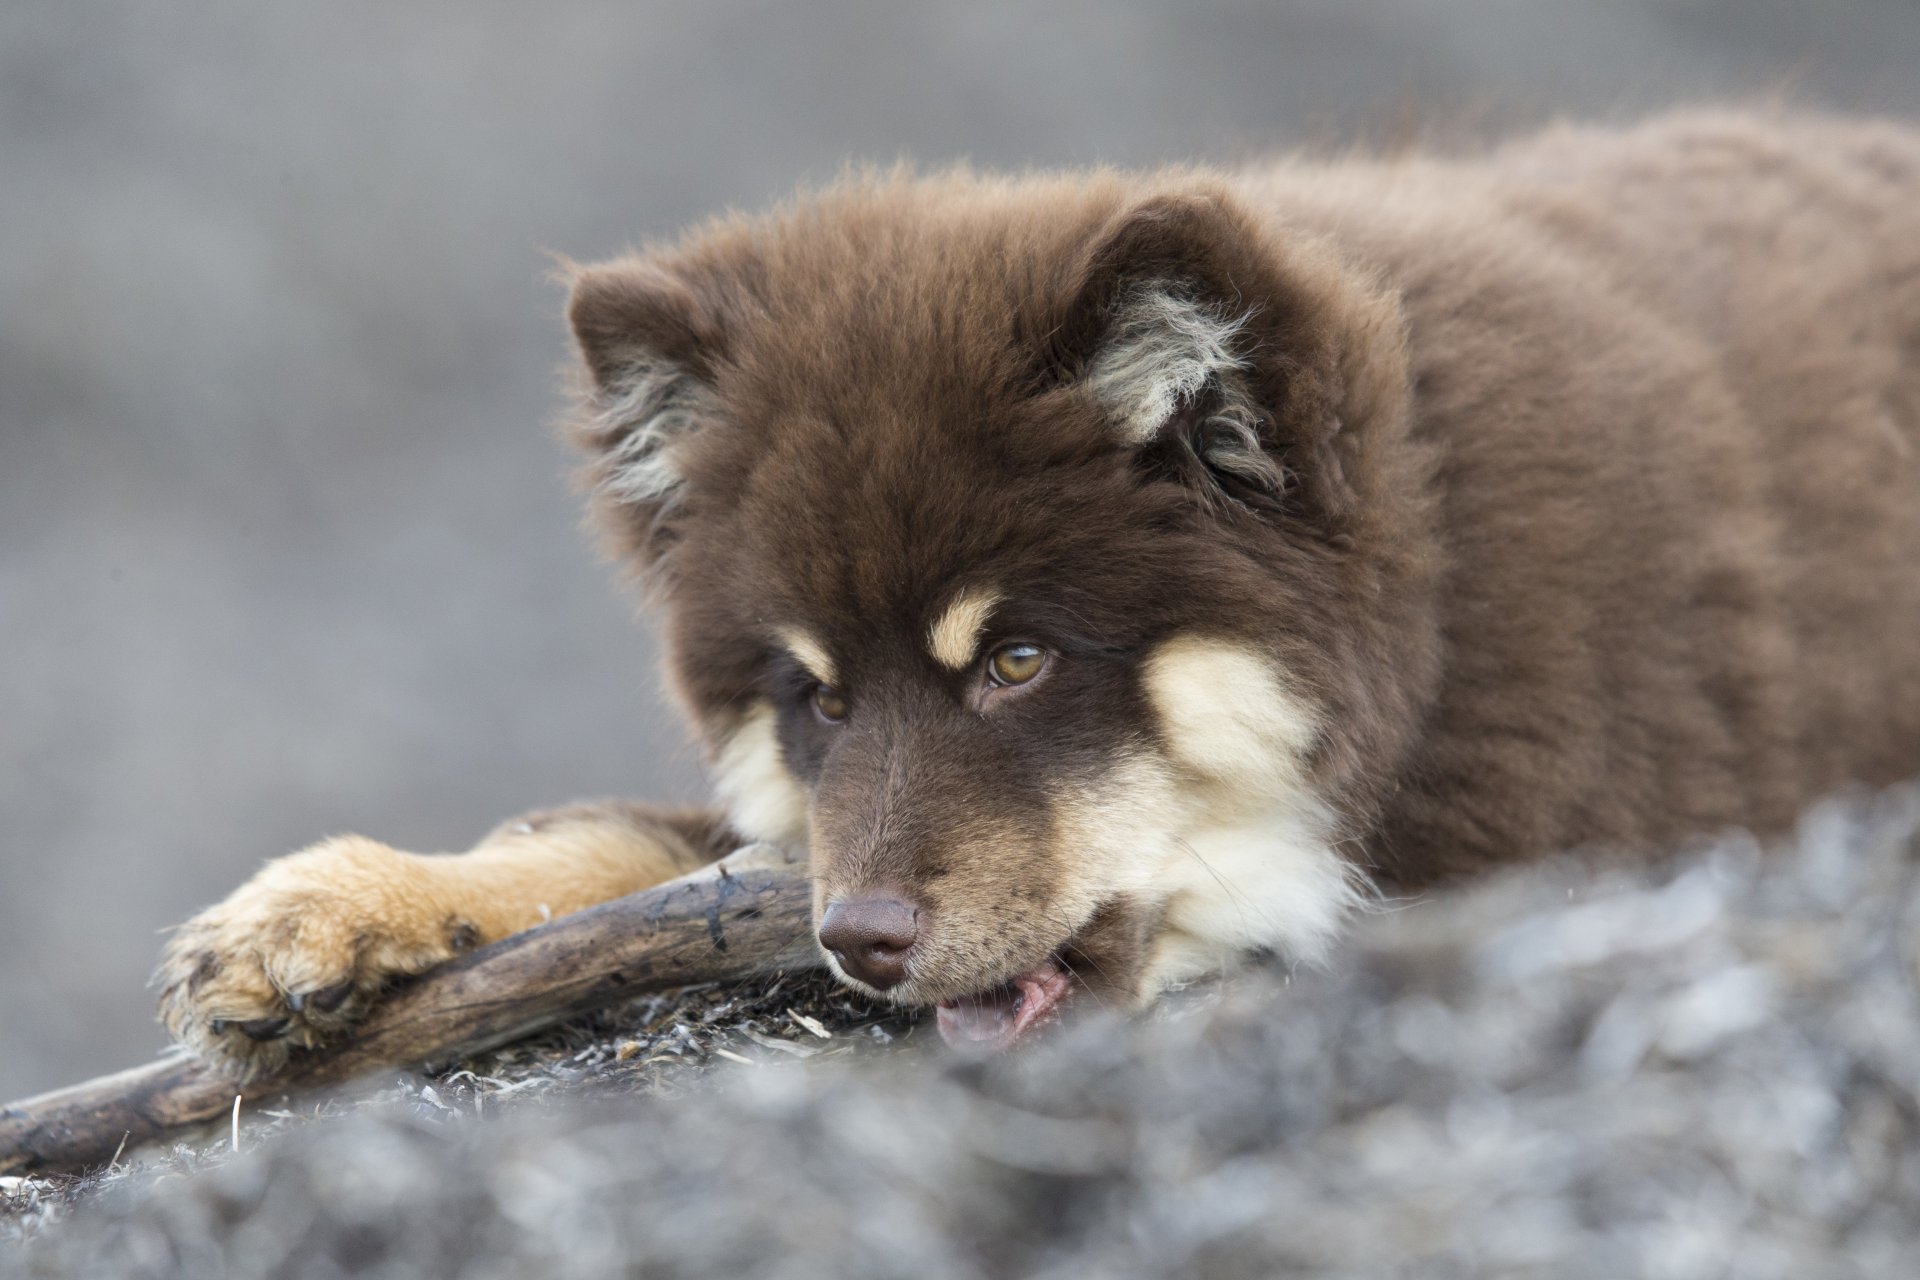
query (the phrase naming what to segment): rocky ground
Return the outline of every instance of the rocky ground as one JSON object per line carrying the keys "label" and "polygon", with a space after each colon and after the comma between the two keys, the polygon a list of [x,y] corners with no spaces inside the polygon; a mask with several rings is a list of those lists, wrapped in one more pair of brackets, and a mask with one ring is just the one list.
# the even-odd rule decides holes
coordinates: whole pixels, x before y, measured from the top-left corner
{"label": "rocky ground", "polygon": [[1083,1018],[1025,1054],[990,1064],[955,1063],[913,1022],[856,1004],[814,979],[651,1000],[437,1076],[250,1122],[240,1133],[143,1156],[81,1181],[0,1180],[0,1275],[176,1277],[494,1276],[1198,1276],[1281,1275],[1823,1278],[1914,1275],[1920,1193],[1920,793],[1914,788],[1819,807],[1777,852],[1729,837],[1644,872],[1559,863],[1420,904],[1392,904],[1364,922],[1334,968],[1306,974],[1266,970],[1183,996],[1139,1023]]}

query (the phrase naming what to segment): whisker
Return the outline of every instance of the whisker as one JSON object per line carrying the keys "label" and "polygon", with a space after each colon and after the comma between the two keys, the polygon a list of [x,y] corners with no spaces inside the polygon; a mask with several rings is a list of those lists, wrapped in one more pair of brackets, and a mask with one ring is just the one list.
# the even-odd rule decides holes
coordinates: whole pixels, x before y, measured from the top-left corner
{"label": "whisker", "polygon": [[1211,865],[1185,838],[1175,837],[1174,843],[1200,864],[1234,903],[1240,917],[1243,931],[1251,933],[1250,923],[1247,911],[1248,902],[1245,896],[1223,877]]}
{"label": "whisker", "polygon": [[[1063,954],[1077,957],[1098,973],[1104,979],[1112,982],[1112,976],[1099,961],[1096,957],[1073,941],[1073,929],[1063,921],[1056,918],[1050,913],[1043,913],[1048,919],[1061,926],[1067,934],[1067,941],[1059,948]],[[1083,986],[1082,989],[1105,1011],[1110,1007],[1097,990]]]}

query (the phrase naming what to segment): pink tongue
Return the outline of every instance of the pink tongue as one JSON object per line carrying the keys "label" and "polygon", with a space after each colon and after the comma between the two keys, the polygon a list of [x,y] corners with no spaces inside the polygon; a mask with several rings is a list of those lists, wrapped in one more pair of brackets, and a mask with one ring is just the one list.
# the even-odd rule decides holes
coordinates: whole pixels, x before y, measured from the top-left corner
{"label": "pink tongue", "polygon": [[943,1039],[950,1047],[975,1052],[1004,1050],[1036,1025],[1053,1019],[1071,984],[1067,972],[1052,959],[1014,978],[1005,987],[939,1003],[935,1020]]}

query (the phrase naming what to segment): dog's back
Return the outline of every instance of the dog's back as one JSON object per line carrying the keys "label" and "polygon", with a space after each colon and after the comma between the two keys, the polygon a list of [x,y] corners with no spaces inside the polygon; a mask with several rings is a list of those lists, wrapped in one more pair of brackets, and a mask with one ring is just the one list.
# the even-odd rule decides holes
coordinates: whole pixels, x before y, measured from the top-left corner
{"label": "dog's back", "polygon": [[1326,234],[1392,282],[1406,317],[1416,445],[1434,472],[1432,530],[1445,565],[1437,599],[1445,651],[1440,694],[1384,822],[1379,856],[1407,880],[1574,843],[1655,843],[1726,824],[1777,828],[1814,795],[1848,781],[1891,781],[1920,768],[1920,133],[1890,124],[1696,114],[1623,132],[1561,128],[1470,161],[1284,167],[1252,180],[1271,208]]}

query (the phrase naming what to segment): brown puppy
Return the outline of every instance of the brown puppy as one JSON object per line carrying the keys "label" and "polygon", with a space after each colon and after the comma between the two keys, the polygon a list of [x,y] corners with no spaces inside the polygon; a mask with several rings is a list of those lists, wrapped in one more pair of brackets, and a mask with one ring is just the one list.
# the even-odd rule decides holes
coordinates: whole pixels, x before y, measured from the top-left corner
{"label": "brown puppy", "polygon": [[726,816],[589,805],[510,824],[463,857],[420,857],[350,838],[283,859],[178,932],[160,971],[167,1025],[197,1051],[247,1071],[359,1014],[385,981],[546,917],[645,886],[753,838],[810,846],[823,948],[850,983],[939,1009],[949,1039],[1006,1044],[1078,989],[1131,1004],[1255,948],[1318,957],[1376,885],[1406,887],[1579,844],[1650,847],[1729,823],[1776,829],[1822,790],[1920,770],[1920,132],[1889,124],[1688,114],[1618,133],[1560,128],[1470,160],[1292,161],[1242,171],[854,178],[764,217],[720,220],[673,247],[578,272],[570,311],[589,377],[577,419],[598,525],[662,610],[672,686],[712,755]]}

